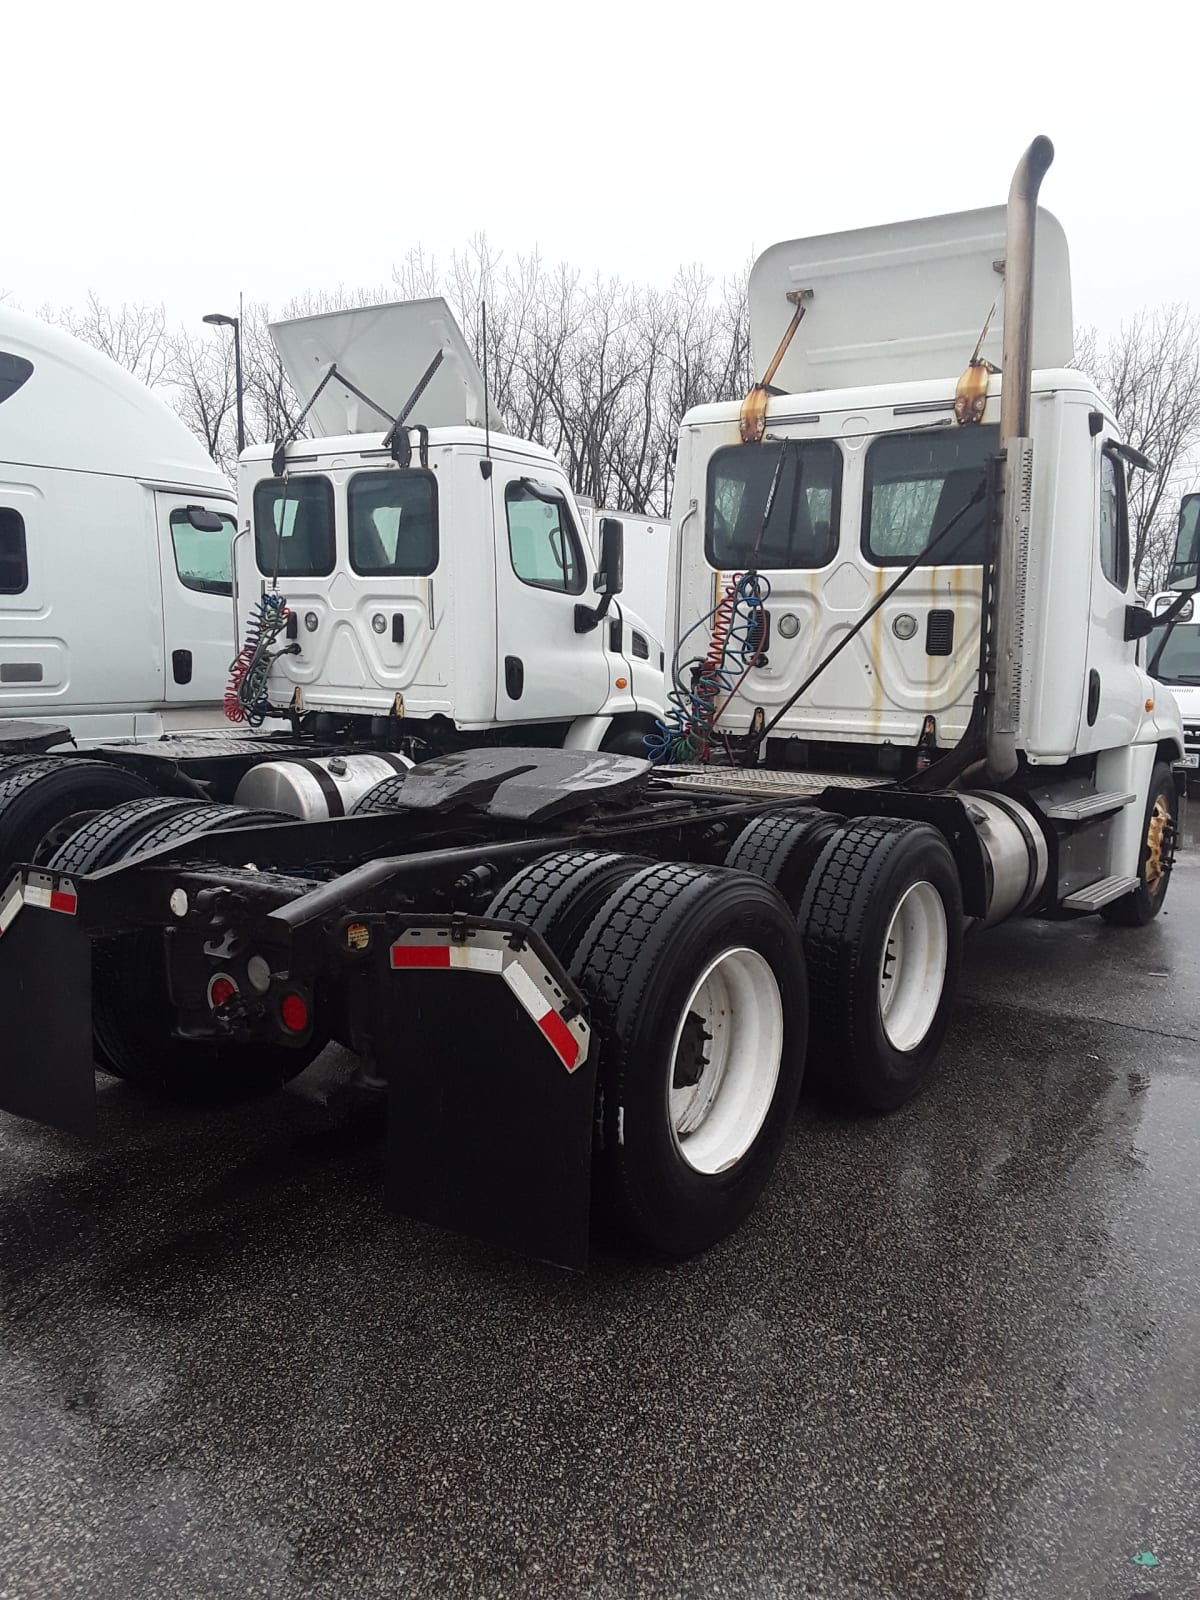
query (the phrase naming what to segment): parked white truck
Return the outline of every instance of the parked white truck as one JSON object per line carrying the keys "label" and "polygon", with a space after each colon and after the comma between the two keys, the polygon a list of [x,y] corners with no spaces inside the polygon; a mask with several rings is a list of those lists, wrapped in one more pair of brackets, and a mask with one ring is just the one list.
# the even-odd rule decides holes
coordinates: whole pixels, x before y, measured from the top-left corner
{"label": "parked white truck", "polygon": [[78,745],[219,725],[233,638],[229,552],[237,515],[233,490],[192,434],[164,402],[107,357],[38,320],[0,305],[0,719],[22,719],[9,733],[9,748],[64,743],[66,728]]}
{"label": "parked white truck", "polygon": [[[714,1244],[752,1207],[777,1162],[808,1059],[827,1092],[871,1112],[898,1107],[928,1077],[950,1019],[965,923],[1086,913],[1137,926],[1160,910],[1171,874],[1176,818],[1173,764],[1184,750],[1175,702],[1136,664],[1155,619],[1131,594],[1123,475],[1137,460],[1071,354],[1066,245],[1044,217],[1039,272],[1033,272],[1037,188],[1053,152],[1036,140],[1017,168],[1007,209],[775,247],[757,264],[750,309],[763,382],[737,403],[691,412],[682,423],[672,553],[674,699],[655,749],[658,765],[596,750],[505,742],[510,706],[561,673],[612,610],[621,530],[609,527],[593,597],[569,502],[538,455],[457,418],[421,429],[401,409],[382,440],[347,431],[341,446],[281,443],[242,465],[252,527],[242,526],[236,567],[271,642],[245,656],[238,707],[293,707],[292,747],[232,738],[166,764],[103,751],[97,762],[144,783],[144,798],[88,817],[40,864],[25,859],[0,893],[0,1105],[63,1127],[90,1128],[95,1116],[93,1065],[175,1094],[268,1088],[299,1072],[331,1035],[364,1054],[388,1087],[388,1201],[400,1211],[581,1266],[594,1217],[657,1257],[680,1257]],[[458,695],[463,640],[483,639],[488,679],[474,729],[440,729],[448,753],[395,772],[344,804],[355,752],[390,753],[431,725],[450,682]],[[496,608],[465,611],[441,590],[455,541],[489,528],[473,559],[496,566]],[[38,793],[68,783],[69,761],[0,784],[0,845],[17,818],[36,834]],[[339,403],[386,405],[388,371],[351,373]],[[978,340],[1003,272],[1003,316]],[[318,755],[320,730],[358,742]],[[337,382],[319,329],[312,362]],[[1199,582],[1194,552],[1177,575],[1190,590]]]}
{"label": "parked white truck", "polygon": [[[1200,619],[1191,600],[1179,607],[1179,596],[1169,589],[1155,596],[1152,603],[1153,614],[1159,619],[1175,609],[1177,614],[1169,627],[1151,639],[1147,653],[1147,669],[1155,679],[1169,688],[1179,707],[1183,723],[1185,749],[1176,770],[1191,791],[1200,783]],[[1182,499],[1176,550],[1183,552],[1185,560],[1190,559],[1200,541],[1200,494],[1188,494]]]}

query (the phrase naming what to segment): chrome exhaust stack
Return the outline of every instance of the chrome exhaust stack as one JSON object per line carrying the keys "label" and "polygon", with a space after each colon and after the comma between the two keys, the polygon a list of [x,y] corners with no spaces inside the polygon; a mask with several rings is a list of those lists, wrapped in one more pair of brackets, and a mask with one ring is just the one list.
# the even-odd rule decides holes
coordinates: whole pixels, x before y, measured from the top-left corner
{"label": "chrome exhaust stack", "polygon": [[1055,153],[1050,139],[1039,135],[1018,162],[1010,187],[1007,211],[1000,433],[1005,455],[1003,507],[994,581],[996,632],[996,671],[987,719],[987,773],[994,784],[1012,777],[1017,769],[1016,741],[1020,730],[1025,589],[1032,480],[1032,442],[1030,436],[1035,235],[1039,189]]}

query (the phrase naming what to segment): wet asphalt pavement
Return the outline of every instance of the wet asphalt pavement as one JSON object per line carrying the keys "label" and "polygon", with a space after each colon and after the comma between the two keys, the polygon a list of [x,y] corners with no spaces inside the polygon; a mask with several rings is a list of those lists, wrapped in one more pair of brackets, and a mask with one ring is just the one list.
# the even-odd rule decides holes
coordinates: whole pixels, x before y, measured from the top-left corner
{"label": "wet asphalt pavement", "polygon": [[1143,933],[1088,922],[1007,927],[972,940],[957,1020],[936,1080],[917,1103],[887,1121],[842,1122],[806,1105],[769,1193],[745,1229],[707,1257],[670,1271],[603,1259],[579,1279],[384,1214],[378,1201],[381,1148],[361,1112],[326,1104],[345,1067],[329,1056],[278,1099],[210,1115],[164,1110],[106,1082],[98,1140],[84,1143],[0,1115],[0,1598],[347,1597],[635,1596],[951,1600],[973,1597],[1200,1598],[1200,850],[1181,856],[1165,916]]}

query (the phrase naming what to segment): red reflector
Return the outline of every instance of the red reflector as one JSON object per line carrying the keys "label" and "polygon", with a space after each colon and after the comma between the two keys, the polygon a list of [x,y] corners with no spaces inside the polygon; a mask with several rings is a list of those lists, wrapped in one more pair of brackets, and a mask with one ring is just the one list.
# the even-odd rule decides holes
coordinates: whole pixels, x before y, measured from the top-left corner
{"label": "red reflector", "polygon": [[570,1031],[557,1012],[549,1011],[538,1022],[539,1027],[569,1071],[574,1069],[578,1058],[579,1046]]}
{"label": "red reflector", "polygon": [[309,1025],[309,1008],[303,997],[295,993],[289,993],[283,997],[280,1008],[280,1017],[284,1027],[289,1031],[296,1033],[303,1033]]}
{"label": "red reflector", "polygon": [[49,908],[53,911],[65,913],[71,915],[76,915],[77,899],[74,893],[51,891]]}
{"label": "red reflector", "polygon": [[228,977],[221,975],[213,979],[209,988],[209,998],[210,1006],[215,1010],[235,996],[237,992],[236,984]]}
{"label": "red reflector", "polygon": [[450,950],[448,945],[425,946],[396,943],[391,948],[390,955],[392,968],[448,968],[450,964]]}

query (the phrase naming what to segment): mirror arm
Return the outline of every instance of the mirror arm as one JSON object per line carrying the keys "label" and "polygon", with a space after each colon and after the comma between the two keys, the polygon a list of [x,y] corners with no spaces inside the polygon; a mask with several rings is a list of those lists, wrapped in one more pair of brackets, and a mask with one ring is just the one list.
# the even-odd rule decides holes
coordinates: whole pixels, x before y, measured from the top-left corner
{"label": "mirror arm", "polygon": [[580,633],[592,632],[607,614],[613,597],[612,592],[606,590],[595,608],[579,602],[575,607],[575,632]]}

